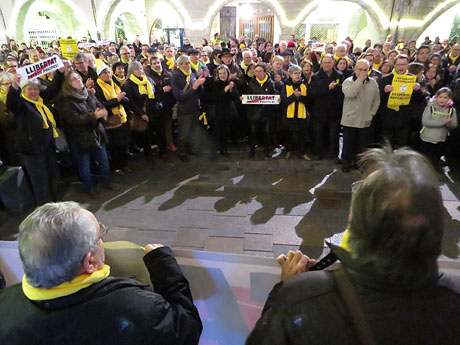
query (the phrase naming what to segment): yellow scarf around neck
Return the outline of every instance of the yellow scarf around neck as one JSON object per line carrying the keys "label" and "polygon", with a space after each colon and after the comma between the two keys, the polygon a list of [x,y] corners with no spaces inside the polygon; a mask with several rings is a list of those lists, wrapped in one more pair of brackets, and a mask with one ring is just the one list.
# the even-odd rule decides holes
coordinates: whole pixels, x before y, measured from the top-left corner
{"label": "yellow scarf around neck", "polygon": [[[97,83],[101,88],[106,99],[107,100],[117,98],[117,96],[121,91],[117,84],[114,83],[112,79],[110,83],[107,83],[98,78]],[[126,124],[127,120],[127,115],[123,105],[119,104],[119,105],[111,108],[112,113],[115,115],[120,115],[121,117],[121,122]]]}
{"label": "yellow scarf around neck", "polygon": [[142,95],[147,94],[149,99],[155,99],[154,91],[153,90],[152,86],[148,80],[147,79],[145,75],[143,76],[141,80],[140,80],[133,74],[131,74],[129,78],[129,79],[137,85],[138,85],[138,89],[140,94]]}
{"label": "yellow scarf around neck", "polygon": [[120,78],[114,74],[113,73],[113,77],[119,82],[122,87],[123,85],[126,80],[125,78]]}
{"label": "yellow scarf around neck", "polygon": [[22,283],[22,289],[26,297],[31,300],[36,301],[49,300],[70,295],[101,281],[108,277],[110,274],[110,268],[107,264],[102,269],[94,272],[91,274],[83,274],[76,277],[70,282],[65,282],[49,289],[45,289],[34,287],[28,283],[25,275],[23,276]]}
{"label": "yellow scarf around neck", "polygon": [[166,64],[170,70],[172,70],[174,66],[175,62],[174,56],[173,58],[171,58],[165,57],[166,63]]}
{"label": "yellow scarf around neck", "polygon": [[199,63],[199,62],[195,64],[190,60],[191,68],[192,68],[197,72],[198,72],[200,68]]}
{"label": "yellow scarf around neck", "polygon": [[265,77],[261,82],[256,76],[256,79],[260,86],[262,87],[264,83],[268,80],[268,75],[267,73]]}
{"label": "yellow scarf around neck", "polygon": [[127,64],[131,63],[130,62],[130,59],[126,60],[124,59],[120,59],[122,63]]}
{"label": "yellow scarf around neck", "polygon": [[190,84],[190,79],[191,71],[186,71],[181,68],[179,68],[182,73],[184,73],[184,74],[186,77],[186,83],[189,84]]}
{"label": "yellow scarf around neck", "polygon": [[374,63],[373,65],[373,69],[378,70],[379,70],[380,67],[383,63],[383,58],[379,64]]}
{"label": "yellow scarf around neck", "polygon": [[[297,118],[302,119],[306,119],[306,108],[304,103],[299,101],[298,103],[298,107]],[[295,102],[293,102],[287,106],[287,118],[294,118],[295,116]],[[294,95],[294,89],[293,85],[286,85],[286,89],[287,97],[290,97],[293,93]],[[306,96],[307,94],[307,90],[305,84],[301,83],[300,86],[301,96]]]}
{"label": "yellow scarf around neck", "polygon": [[459,56],[453,57],[450,53],[449,56],[450,60],[451,59],[453,65],[455,63]]}
{"label": "yellow scarf around neck", "polygon": [[34,101],[26,97],[22,91],[21,93],[21,97],[27,101],[35,105],[36,108],[42,117],[43,121],[43,129],[48,129],[49,127],[48,121],[51,123],[53,132],[53,138],[57,138],[59,137],[58,133],[56,129],[56,122],[54,118],[53,114],[47,106],[43,103],[43,100],[40,96],[37,101]]}
{"label": "yellow scarf around neck", "polygon": [[244,61],[245,60],[241,61],[241,66],[245,74],[247,73],[248,66],[247,66]]}

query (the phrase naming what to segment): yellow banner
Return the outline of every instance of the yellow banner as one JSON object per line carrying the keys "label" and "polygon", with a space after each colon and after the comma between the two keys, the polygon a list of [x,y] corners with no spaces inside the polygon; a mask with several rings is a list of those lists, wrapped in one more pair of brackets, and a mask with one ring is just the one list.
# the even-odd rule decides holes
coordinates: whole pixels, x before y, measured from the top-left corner
{"label": "yellow banner", "polygon": [[387,107],[396,111],[399,111],[399,107],[402,105],[408,105],[410,101],[413,90],[414,85],[416,81],[416,76],[405,75],[401,75],[395,74],[393,80],[392,84],[393,88],[389,96]]}
{"label": "yellow banner", "polygon": [[74,58],[78,52],[77,40],[75,39],[59,39],[61,48],[62,56],[68,59],[74,59]]}

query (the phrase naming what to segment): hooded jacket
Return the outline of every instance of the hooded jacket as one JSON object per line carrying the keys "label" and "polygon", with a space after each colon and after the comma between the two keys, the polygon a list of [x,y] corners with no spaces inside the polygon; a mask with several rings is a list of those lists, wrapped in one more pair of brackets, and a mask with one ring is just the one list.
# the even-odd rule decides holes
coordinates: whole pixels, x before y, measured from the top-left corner
{"label": "hooded jacket", "polygon": [[[423,127],[420,133],[420,139],[425,142],[436,144],[441,142],[445,142],[450,130],[451,130],[457,127],[457,120],[456,111],[451,101],[446,107],[442,108],[435,102],[435,98],[433,97],[428,104],[425,109],[422,116],[422,123]],[[443,122],[448,119],[451,119],[451,123],[447,125]]]}

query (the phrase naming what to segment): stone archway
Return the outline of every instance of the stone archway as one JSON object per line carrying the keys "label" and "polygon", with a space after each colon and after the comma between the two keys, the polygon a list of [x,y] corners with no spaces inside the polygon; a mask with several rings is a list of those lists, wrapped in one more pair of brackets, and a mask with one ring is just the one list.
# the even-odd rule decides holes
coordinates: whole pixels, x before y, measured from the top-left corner
{"label": "stone archway", "polygon": [[[79,21],[93,37],[96,37],[96,27],[91,22],[80,8],[71,0],[27,0],[23,1],[17,1],[14,6],[12,16],[10,20],[11,25],[9,26],[14,30],[10,35],[19,41],[24,41],[24,24],[28,14],[32,6],[42,3],[44,8],[43,12],[54,13],[51,17],[56,21],[62,21],[66,16],[70,16]],[[48,9],[52,7],[52,12]],[[64,23],[63,25],[67,27]]]}

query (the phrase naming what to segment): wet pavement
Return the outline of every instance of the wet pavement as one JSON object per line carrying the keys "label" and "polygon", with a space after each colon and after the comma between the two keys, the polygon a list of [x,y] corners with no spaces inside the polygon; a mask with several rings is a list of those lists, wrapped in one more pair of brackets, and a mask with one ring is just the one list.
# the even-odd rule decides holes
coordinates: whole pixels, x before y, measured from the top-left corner
{"label": "wet pavement", "polygon": [[[266,161],[258,151],[255,160],[250,160],[243,149],[231,151],[231,160],[218,155],[216,162],[211,162],[205,157],[191,157],[191,162],[183,163],[173,156],[171,164],[156,160],[154,169],[143,157],[135,157],[129,162],[134,172],[115,177],[115,181],[123,188],[117,192],[100,189],[101,199],[89,201],[74,176],[67,177],[62,187],[61,200],[72,200],[82,203],[95,214],[98,220],[109,226],[110,230],[105,241],[126,240],[142,245],[149,243],[162,243],[176,248],[245,254],[268,257],[275,257],[282,253],[300,248],[304,253],[316,258],[327,253],[323,240],[328,239],[335,243],[340,243],[342,233],[346,227],[351,194],[351,184],[360,178],[359,172],[355,170],[347,174],[341,172],[340,167],[327,160],[314,162],[306,162],[293,156],[288,161],[282,156]],[[446,229],[443,252],[444,256],[455,259],[459,258],[460,216],[460,189],[456,181],[460,181],[460,176],[446,168],[441,189],[446,207]],[[12,218],[0,214],[0,239],[14,239],[21,217]]]}

